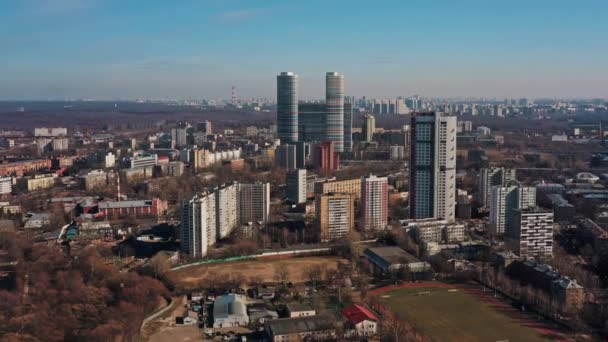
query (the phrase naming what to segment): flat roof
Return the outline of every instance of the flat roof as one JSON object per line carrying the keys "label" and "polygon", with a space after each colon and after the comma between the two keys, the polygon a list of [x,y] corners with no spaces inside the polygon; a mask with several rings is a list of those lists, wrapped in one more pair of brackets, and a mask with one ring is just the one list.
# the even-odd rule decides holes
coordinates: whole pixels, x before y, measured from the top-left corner
{"label": "flat roof", "polygon": [[115,201],[101,202],[98,204],[98,208],[100,209],[104,209],[127,208],[134,208],[141,207],[152,206],[152,200],[136,200],[132,201]]}
{"label": "flat roof", "polygon": [[420,262],[420,260],[414,256],[408,253],[400,247],[394,246],[386,246],[382,247],[373,247],[367,248],[366,253],[369,252],[391,264],[403,264],[407,263]]}
{"label": "flat roof", "polygon": [[270,330],[274,336],[286,335],[300,333],[332,330],[336,328],[334,324],[336,319],[332,317],[322,316],[302,316],[304,317],[290,318],[281,318],[268,321],[268,323]]}

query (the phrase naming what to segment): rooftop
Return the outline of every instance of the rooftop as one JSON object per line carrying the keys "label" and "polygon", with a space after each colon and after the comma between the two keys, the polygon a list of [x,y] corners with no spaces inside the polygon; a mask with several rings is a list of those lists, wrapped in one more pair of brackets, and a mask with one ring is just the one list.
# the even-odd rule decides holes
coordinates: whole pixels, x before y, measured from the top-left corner
{"label": "rooftop", "polygon": [[421,261],[415,257],[399,247],[393,246],[386,246],[384,247],[371,247],[366,249],[365,254],[371,253],[380,258],[383,259],[390,264],[400,264],[417,262]]}
{"label": "rooftop", "polygon": [[98,204],[98,209],[108,209],[129,208],[137,208],[141,207],[152,206],[152,200],[134,200],[132,201],[105,201]]}
{"label": "rooftop", "polygon": [[213,307],[213,317],[215,320],[220,319],[224,319],[234,315],[239,316],[243,316],[247,317],[247,313],[244,296],[235,294],[229,294],[218,297],[215,301]]}
{"label": "rooftop", "polygon": [[270,330],[274,336],[280,335],[284,335],[318,331],[325,331],[332,330],[336,328],[334,324],[336,318],[324,316],[302,316],[304,317],[275,319],[268,322],[268,325]]}
{"label": "rooftop", "polygon": [[289,312],[293,312],[310,311],[314,311],[314,310],[310,304],[299,303],[295,302],[297,303],[291,303],[286,305]]}
{"label": "rooftop", "polygon": [[356,304],[350,306],[342,309],[342,313],[347,319],[351,323],[355,325],[365,320],[378,321],[378,319],[370,310],[363,306]]}

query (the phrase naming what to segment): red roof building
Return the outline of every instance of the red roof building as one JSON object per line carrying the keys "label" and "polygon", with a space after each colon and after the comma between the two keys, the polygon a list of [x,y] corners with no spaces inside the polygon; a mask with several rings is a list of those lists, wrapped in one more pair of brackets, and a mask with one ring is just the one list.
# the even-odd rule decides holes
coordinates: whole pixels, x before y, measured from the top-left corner
{"label": "red roof building", "polygon": [[357,304],[353,304],[353,305],[346,307],[341,310],[342,315],[348,320],[355,332],[359,336],[370,336],[375,335],[377,329],[377,325],[378,319],[370,310],[363,306]]}

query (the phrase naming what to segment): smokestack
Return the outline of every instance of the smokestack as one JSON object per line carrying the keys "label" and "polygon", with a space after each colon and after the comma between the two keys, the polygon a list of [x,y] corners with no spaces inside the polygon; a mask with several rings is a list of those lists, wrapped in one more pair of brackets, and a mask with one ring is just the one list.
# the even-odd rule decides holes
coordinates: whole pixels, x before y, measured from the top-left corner
{"label": "smokestack", "polygon": [[118,176],[117,179],[117,201],[121,201],[120,186],[120,176]]}

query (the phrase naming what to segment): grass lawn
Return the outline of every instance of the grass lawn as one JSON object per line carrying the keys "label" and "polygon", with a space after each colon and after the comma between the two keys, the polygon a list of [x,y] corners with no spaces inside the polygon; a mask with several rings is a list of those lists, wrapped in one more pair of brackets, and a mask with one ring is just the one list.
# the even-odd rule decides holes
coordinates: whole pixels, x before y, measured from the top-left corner
{"label": "grass lawn", "polygon": [[[378,294],[378,300],[392,311],[401,319],[409,323],[416,330],[435,341],[481,341],[485,342],[506,341],[512,342],[519,341],[535,342],[564,340],[563,337],[548,330],[532,316],[518,312],[508,305],[484,296],[479,296],[463,289],[449,291],[449,288],[428,286],[397,289]],[[424,295],[420,292],[431,292]]]}

